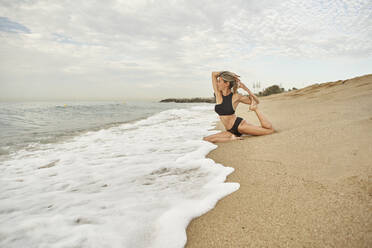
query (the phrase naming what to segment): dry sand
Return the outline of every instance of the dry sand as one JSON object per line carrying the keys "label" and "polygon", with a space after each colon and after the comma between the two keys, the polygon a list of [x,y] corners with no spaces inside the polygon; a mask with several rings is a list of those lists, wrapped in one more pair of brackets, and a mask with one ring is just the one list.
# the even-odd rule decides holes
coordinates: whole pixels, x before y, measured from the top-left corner
{"label": "dry sand", "polygon": [[[220,200],[212,210],[191,221],[187,229],[187,248],[242,247],[372,247],[372,221],[371,217],[372,179],[372,74],[351,79],[312,85],[302,89],[260,98],[259,110],[271,121],[276,132],[270,135],[260,136],[246,136],[241,140],[218,144],[218,148],[209,153],[208,157],[223,165],[235,168],[234,172],[228,176],[226,182],[240,182],[240,189]],[[248,105],[240,104],[237,110],[238,116],[243,116],[249,123],[260,125],[254,112],[249,112]],[[216,126],[221,130],[221,123]]]}

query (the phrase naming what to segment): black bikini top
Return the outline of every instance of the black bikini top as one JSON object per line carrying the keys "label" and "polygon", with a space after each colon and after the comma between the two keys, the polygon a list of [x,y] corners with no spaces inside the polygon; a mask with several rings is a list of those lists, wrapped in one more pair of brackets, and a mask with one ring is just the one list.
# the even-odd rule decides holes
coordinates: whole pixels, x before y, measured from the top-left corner
{"label": "black bikini top", "polygon": [[235,110],[233,109],[232,100],[233,93],[231,92],[230,94],[226,96],[222,95],[223,99],[222,103],[220,104],[216,104],[215,107],[215,112],[219,115],[231,115],[235,113]]}

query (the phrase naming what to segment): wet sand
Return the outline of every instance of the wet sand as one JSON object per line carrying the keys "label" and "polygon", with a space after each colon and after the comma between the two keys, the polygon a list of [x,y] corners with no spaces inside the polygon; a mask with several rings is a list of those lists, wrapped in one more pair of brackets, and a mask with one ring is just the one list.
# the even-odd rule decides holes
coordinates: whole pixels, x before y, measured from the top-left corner
{"label": "wet sand", "polygon": [[[191,248],[196,247],[210,248],[217,247],[372,247],[372,100],[372,74],[350,79],[311,85],[302,89],[260,98],[259,110],[271,121],[276,132],[265,136],[246,136],[241,140],[218,144],[218,148],[209,153],[208,157],[223,165],[235,168],[234,172],[228,176],[226,182],[240,182],[240,189],[220,200],[212,210],[201,216],[192,220],[187,229],[187,243],[185,247]],[[236,113],[252,124],[259,125],[259,121],[254,112],[249,111],[249,106],[240,104]],[[221,123],[217,123],[217,128],[222,129]]]}

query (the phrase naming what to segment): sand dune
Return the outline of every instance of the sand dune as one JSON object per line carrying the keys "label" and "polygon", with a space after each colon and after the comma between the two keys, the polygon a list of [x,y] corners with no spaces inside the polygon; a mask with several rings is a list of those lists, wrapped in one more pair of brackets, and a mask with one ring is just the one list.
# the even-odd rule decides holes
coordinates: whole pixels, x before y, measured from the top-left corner
{"label": "sand dune", "polygon": [[[219,201],[215,208],[190,223],[187,230],[188,243],[185,247],[372,247],[372,221],[371,216],[372,180],[372,74],[350,79],[311,85],[302,89],[260,98],[259,108],[272,123],[276,130],[274,134],[263,136],[245,136],[244,140],[218,144],[218,148],[207,155],[217,162],[235,168],[235,172],[227,178],[227,182],[238,182],[241,186],[239,190]],[[251,124],[260,125],[255,113],[248,110],[248,105],[240,104],[236,112]],[[221,124],[217,123],[217,128],[221,130]]]}

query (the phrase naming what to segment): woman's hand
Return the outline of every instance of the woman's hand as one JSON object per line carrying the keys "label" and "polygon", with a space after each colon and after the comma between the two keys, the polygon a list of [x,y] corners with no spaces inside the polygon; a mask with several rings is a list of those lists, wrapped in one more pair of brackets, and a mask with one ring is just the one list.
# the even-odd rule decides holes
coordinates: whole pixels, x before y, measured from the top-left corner
{"label": "woman's hand", "polygon": [[214,71],[213,73],[212,71],[212,76],[215,76],[216,77],[220,75],[221,71]]}
{"label": "woman's hand", "polygon": [[231,74],[232,74],[234,78],[238,79],[240,76],[235,73],[231,72]]}

